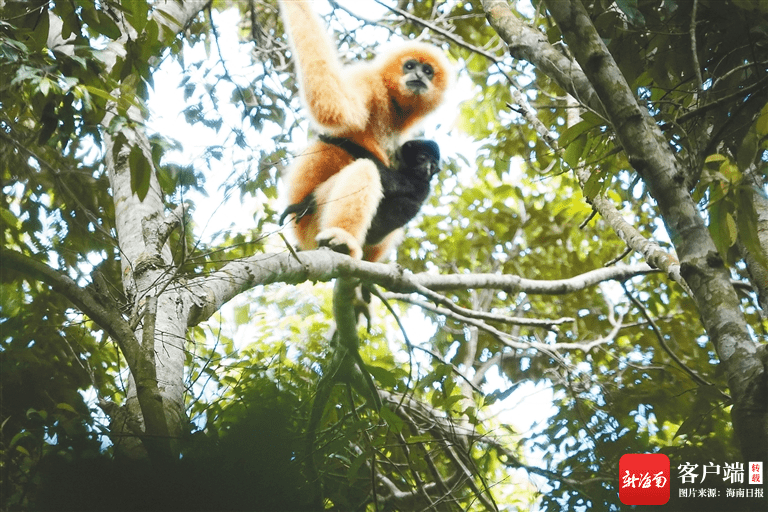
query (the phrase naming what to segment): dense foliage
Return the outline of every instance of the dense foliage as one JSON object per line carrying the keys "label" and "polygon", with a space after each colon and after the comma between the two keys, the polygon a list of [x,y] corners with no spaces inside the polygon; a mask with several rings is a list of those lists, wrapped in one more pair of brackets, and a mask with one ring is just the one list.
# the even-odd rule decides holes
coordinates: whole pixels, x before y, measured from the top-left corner
{"label": "dense foliage", "polygon": [[[174,26],[154,2],[33,1],[0,5],[0,164],[2,168],[2,284],[0,322],[0,510],[70,509],[309,510],[312,493],[321,486],[326,507],[339,510],[619,509],[619,458],[626,453],[663,452],[677,464],[746,461],[745,453],[765,454],[765,435],[747,446],[734,429],[734,372],[694,289],[699,263],[675,260],[677,253],[700,242],[676,233],[663,201],[602,103],[568,89],[519,38],[514,45],[497,24],[508,13],[569,60],[575,52],[566,30],[547,12],[546,2],[350,2],[349,8],[318,2],[346,58],[367,58],[391,38],[422,37],[445,48],[459,71],[460,106],[425,128],[441,145],[444,166],[424,214],[410,225],[396,264],[416,275],[519,276],[524,281],[495,287],[463,284],[406,294],[372,273],[367,280],[381,283],[382,295],[371,300],[371,325],[360,325],[361,352],[387,406],[377,413],[349,386],[334,386],[312,446],[305,437],[318,381],[327,367],[332,319],[331,285],[290,275],[266,278],[237,290],[227,307],[198,305],[182,325],[184,419],[169,458],[159,462],[149,440],[150,462],[136,456],[128,440],[137,434],[128,381],[142,366],[116,328],[94,318],[85,296],[97,299],[139,333],[147,324],[145,302],[130,287],[145,261],[133,258],[118,235],[124,200],[116,185],[121,164],[129,175],[132,205],[157,199],[161,213],[184,216],[162,244],[169,258],[158,264],[158,297],[201,281],[253,256],[289,255],[277,224],[279,175],[304,143],[307,129],[277,8],[272,1],[214,2]],[[590,18],[639,104],[648,112],[683,173],[676,177],[708,225],[714,267],[727,269],[739,299],[732,311],[749,327],[749,356],[765,365],[768,230],[768,9],[758,0],[584,0]],[[156,75],[172,69],[184,104],[178,133],[156,132]],[[655,272],[639,266],[649,254],[619,233],[604,203],[653,246]],[[761,507],[762,502],[747,500],[677,500],[674,481],[671,508]],[[240,12],[239,47],[221,45],[232,26],[213,25],[227,8]],[[577,278],[593,270],[619,265],[632,270],[586,284]],[[204,203],[220,201],[227,222],[209,229]],[[755,375],[756,396],[766,398],[765,372]],[[361,15],[376,6],[380,22]],[[305,264],[323,255],[300,253]],[[531,409],[525,398],[545,404]],[[710,301],[722,299],[713,286]]]}

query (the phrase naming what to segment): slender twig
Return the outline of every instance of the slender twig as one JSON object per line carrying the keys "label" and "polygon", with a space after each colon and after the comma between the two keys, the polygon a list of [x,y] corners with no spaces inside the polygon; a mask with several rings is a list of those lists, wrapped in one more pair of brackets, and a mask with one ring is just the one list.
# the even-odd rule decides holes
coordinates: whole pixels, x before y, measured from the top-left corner
{"label": "slender twig", "polygon": [[478,311],[455,305],[452,301],[443,295],[435,292],[419,284],[416,284],[416,289],[418,293],[426,297],[436,303],[441,304],[453,312],[467,317],[481,320],[496,321],[514,325],[519,325],[543,327],[550,327],[561,324],[573,322],[575,320],[569,317],[557,319],[536,319],[513,317]]}
{"label": "slender twig", "polygon": [[457,45],[483,56],[498,65],[500,61],[498,57],[476,46],[470,44],[454,34],[431,23],[408,12],[392,6],[380,0],[374,0],[375,2],[393,12],[407,19],[412,22],[429,29],[434,32],[439,34]]}
{"label": "slender twig", "polygon": [[692,8],[690,28],[689,30],[691,42],[691,48],[693,61],[693,65],[698,81],[698,90],[703,91],[703,80],[698,57],[696,37],[696,33],[698,0],[694,0]]}
{"label": "slender twig", "polygon": [[[383,293],[374,285],[370,285],[368,287],[372,294],[379,298],[393,316],[400,329],[405,341],[409,359],[409,371],[408,380],[406,383],[406,389],[410,389],[414,379],[413,350],[414,346],[409,338],[406,330],[399,316]],[[398,407],[399,408],[402,404],[402,400]],[[405,397],[406,393],[402,395]]]}
{"label": "slender twig", "polygon": [[[641,313],[646,319],[650,325],[662,348],[678,365],[682,369],[691,376],[694,381],[703,386],[711,387],[715,388],[714,384],[705,380],[683,362],[671,349],[667,344],[660,329],[643,304],[630,292],[625,283],[620,283],[626,295],[635,306],[639,309]],[[717,387],[720,395],[728,401],[732,398]]]}
{"label": "slender twig", "polygon": [[751,85],[740,89],[736,92],[730,95],[721,98],[696,109],[681,115],[675,119],[675,123],[682,123],[692,118],[703,114],[725,103],[731,102],[747,96],[760,89],[766,86],[766,82],[768,82],[768,77],[764,77]]}
{"label": "slender twig", "polygon": [[434,503],[431,497],[425,488],[425,484],[412,460],[409,447],[402,433],[397,433],[396,437],[399,442],[412,476],[418,490],[422,496],[430,506],[430,508],[434,508]]}
{"label": "slender twig", "polygon": [[611,260],[604,265],[605,267],[609,267],[614,265],[627,256],[633,252],[633,250],[631,247],[627,246],[623,252],[616,257]]}
{"label": "slender twig", "polygon": [[582,231],[597,214],[597,212],[594,208],[587,217],[579,224],[578,228]]}
{"label": "slender twig", "polygon": [[291,254],[299,263],[303,264],[303,263],[296,250],[293,246],[288,240],[282,232],[278,232],[278,234],[281,238],[285,244],[287,248]]}
{"label": "slender twig", "polygon": [[473,390],[480,394],[481,396],[485,396],[485,394],[482,390],[460,371],[460,369],[453,364],[447,361],[438,354],[426,348],[417,345],[413,345],[413,348],[419,350],[428,354],[437,360],[442,364],[450,367],[454,373],[464,380],[471,386]]}
{"label": "slender twig", "polygon": [[[63,190],[91,222],[95,230],[99,231],[108,239],[116,243],[117,241],[116,237],[105,228],[102,225],[99,218],[89,209],[85,206],[79,198],[68,185],[63,173],[12,136],[3,129],[0,133],[0,137],[8,141],[21,151],[25,153],[36,161],[40,166],[45,167],[50,171],[57,183],[61,186]],[[5,126],[13,135],[13,124],[6,120]]]}
{"label": "slender twig", "polygon": [[473,319],[438,306],[434,306],[427,302],[414,299],[407,295],[389,294],[391,298],[404,301],[418,306],[423,309],[478,328],[492,335],[501,343],[513,349],[520,350],[536,349],[547,353],[556,359],[561,359],[556,352],[560,350],[581,350],[587,353],[596,346],[610,342],[616,336],[614,334],[586,343],[558,343],[550,344],[532,341],[524,341],[519,337],[502,331],[479,320]]}
{"label": "slender twig", "polygon": [[247,109],[248,107],[244,90],[240,86],[232,77],[228,70],[220,44],[219,39],[219,35],[215,24],[213,20],[211,4],[208,4],[206,10],[210,23],[211,30],[213,35],[219,57],[219,61],[222,66],[224,72],[224,76],[228,81],[234,85],[237,91],[238,98]]}

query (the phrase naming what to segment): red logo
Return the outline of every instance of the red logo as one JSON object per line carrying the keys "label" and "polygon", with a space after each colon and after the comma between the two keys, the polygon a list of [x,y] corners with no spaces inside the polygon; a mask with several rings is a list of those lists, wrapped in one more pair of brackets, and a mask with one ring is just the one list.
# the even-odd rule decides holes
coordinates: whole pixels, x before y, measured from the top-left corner
{"label": "red logo", "polygon": [[664,505],[670,500],[670,460],[665,454],[624,454],[619,461],[619,497],[621,502],[626,505]]}

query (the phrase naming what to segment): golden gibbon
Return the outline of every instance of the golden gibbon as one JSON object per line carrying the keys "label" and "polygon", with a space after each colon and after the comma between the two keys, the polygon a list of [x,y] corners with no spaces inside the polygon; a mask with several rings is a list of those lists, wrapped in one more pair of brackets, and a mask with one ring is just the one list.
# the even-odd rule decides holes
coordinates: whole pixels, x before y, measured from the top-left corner
{"label": "golden gibbon", "polygon": [[[436,170],[440,152],[432,141],[410,141],[397,167],[390,169],[390,156],[395,153],[403,138],[426,116],[440,105],[453,78],[451,67],[444,53],[436,46],[408,41],[367,62],[343,66],[320,18],[311,9],[311,2],[280,0],[281,15],[291,43],[302,98],[320,137],[295,159],[285,179],[288,207],[283,216],[294,214],[294,231],[299,247],[305,250],[325,246],[356,258],[377,261],[383,258],[399,237],[398,228],[413,217],[394,213],[399,206],[396,202],[382,211],[374,222],[380,204],[407,189],[413,198],[404,200],[410,210],[417,203],[416,212],[429,191],[429,179]],[[414,170],[420,171],[430,171],[425,186],[403,176]]]}

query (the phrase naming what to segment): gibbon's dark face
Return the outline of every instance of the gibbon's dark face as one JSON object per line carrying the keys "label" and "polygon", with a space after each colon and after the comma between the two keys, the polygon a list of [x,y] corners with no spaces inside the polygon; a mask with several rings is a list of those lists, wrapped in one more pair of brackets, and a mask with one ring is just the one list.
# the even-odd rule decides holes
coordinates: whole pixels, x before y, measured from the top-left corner
{"label": "gibbon's dark face", "polygon": [[396,156],[401,165],[397,166],[399,171],[408,173],[415,177],[428,183],[432,176],[439,171],[440,152],[439,147],[434,141],[428,140],[412,140],[404,143],[398,151]]}
{"label": "gibbon's dark face", "polygon": [[418,95],[430,89],[435,73],[433,66],[428,63],[422,63],[415,59],[409,59],[404,63],[402,72],[404,76],[406,86],[413,92]]}

